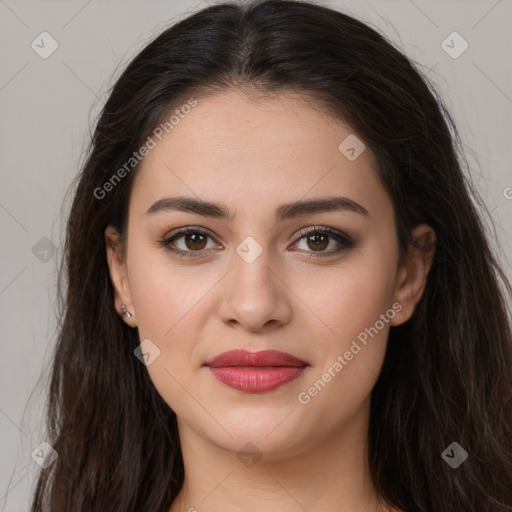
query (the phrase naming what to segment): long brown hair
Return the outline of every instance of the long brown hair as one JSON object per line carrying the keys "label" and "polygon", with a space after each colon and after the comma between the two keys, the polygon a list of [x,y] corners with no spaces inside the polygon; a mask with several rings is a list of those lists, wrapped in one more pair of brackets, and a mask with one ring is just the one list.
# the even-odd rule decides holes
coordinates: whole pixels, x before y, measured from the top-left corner
{"label": "long brown hair", "polygon": [[[133,178],[141,165],[125,165],[169,112],[193,97],[198,98],[234,87],[264,94],[295,91],[316,100],[311,104],[325,109],[350,125],[377,157],[378,173],[393,202],[401,250],[411,244],[410,229],[423,222],[436,230],[436,251],[424,294],[412,318],[400,327],[392,327],[383,368],[372,393],[369,444],[371,476],[378,493],[389,503],[409,512],[512,512],[512,334],[507,302],[512,289],[489,247],[483,221],[486,211],[464,173],[466,167],[455,125],[430,84],[407,58],[376,31],[352,17],[308,1],[266,0],[247,3],[224,3],[207,7],[163,31],[132,60],[115,84],[96,124],[86,161],[74,185],[59,282],[60,325],[54,353],[47,414],[48,440],[58,454],[56,462],[40,472],[31,512],[146,511],[167,512],[183,483],[184,471],[175,414],[162,399],[133,350],[140,344],[137,330],[129,328],[116,313],[106,258],[104,230],[111,223],[123,234]],[[454,441],[468,452],[468,459],[455,470],[440,455]],[[124,166],[126,173],[114,182],[111,177]]]}

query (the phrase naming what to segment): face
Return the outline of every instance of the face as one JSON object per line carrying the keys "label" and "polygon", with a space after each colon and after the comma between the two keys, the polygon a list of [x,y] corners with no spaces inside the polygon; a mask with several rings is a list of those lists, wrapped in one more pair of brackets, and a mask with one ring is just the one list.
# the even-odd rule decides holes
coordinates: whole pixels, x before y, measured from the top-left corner
{"label": "face", "polygon": [[[276,457],[306,450],[351,426],[368,409],[370,395],[382,365],[390,327],[407,321],[422,293],[427,266],[422,257],[411,255],[400,267],[393,205],[377,175],[374,156],[348,125],[326,116],[296,95],[254,100],[237,91],[231,91],[197,100],[197,105],[148,153],[133,184],[128,216],[126,260],[109,247],[108,259],[118,312],[123,303],[133,316],[124,320],[137,330],[148,354],[147,372],[159,393],[177,415],[181,431],[187,429],[214,444],[236,452],[250,440],[260,451]],[[246,368],[227,368],[226,360],[215,370],[206,364],[221,353],[237,349],[253,352],[272,350],[292,355],[301,362],[291,367],[281,359],[259,361],[266,368],[258,369],[236,360],[230,364]],[[164,200],[181,197],[217,205],[202,209]],[[419,239],[432,236],[428,226],[419,226],[415,234]],[[105,237],[115,237],[115,230],[109,226]],[[313,203],[331,197],[331,203]]]}

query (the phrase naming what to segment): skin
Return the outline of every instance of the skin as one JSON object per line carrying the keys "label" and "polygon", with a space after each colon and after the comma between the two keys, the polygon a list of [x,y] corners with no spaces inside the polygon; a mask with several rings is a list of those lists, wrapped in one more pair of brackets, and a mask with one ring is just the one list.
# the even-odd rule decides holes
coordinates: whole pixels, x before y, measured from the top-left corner
{"label": "skin", "polygon": [[[112,225],[106,229],[107,256],[118,313],[123,303],[132,316],[123,320],[139,332],[140,340],[151,339],[161,354],[146,368],[157,390],[177,415],[186,476],[184,486],[169,511],[333,511],[348,512],[394,510],[381,504],[368,477],[367,449],[370,397],[382,365],[390,326],[408,321],[422,295],[430,265],[435,234],[430,226],[418,225],[412,233],[423,249],[409,251],[403,265],[399,264],[393,205],[377,176],[375,159],[368,146],[354,162],[347,159],[337,147],[352,131],[348,125],[330,117],[299,96],[250,97],[235,89],[202,99],[146,157],[133,185],[129,208],[125,259],[110,241],[118,236]],[[218,381],[204,364],[217,354],[237,347],[252,351],[271,349],[287,352],[310,364],[300,377],[274,390],[261,393],[247,393],[233,389]],[[298,400],[298,394],[309,389],[365,329],[372,326],[397,302],[401,308],[321,391],[305,405]],[[278,206],[293,200],[345,196],[365,207],[369,216],[347,210],[308,214],[277,223],[273,215]],[[173,211],[145,214],[158,199],[182,195],[225,204],[234,214],[234,220],[222,220],[188,212]],[[317,226],[328,227],[353,237],[355,246],[323,258],[307,259],[308,255],[336,250],[341,244],[329,235],[317,250],[313,240],[297,232]],[[185,251],[204,251],[197,259],[180,258],[159,245],[159,240],[186,226],[200,227],[212,236],[197,242],[181,237],[173,245]],[[257,259],[249,264],[235,250],[250,235],[263,250]],[[250,441],[259,456],[248,463],[236,454]]]}

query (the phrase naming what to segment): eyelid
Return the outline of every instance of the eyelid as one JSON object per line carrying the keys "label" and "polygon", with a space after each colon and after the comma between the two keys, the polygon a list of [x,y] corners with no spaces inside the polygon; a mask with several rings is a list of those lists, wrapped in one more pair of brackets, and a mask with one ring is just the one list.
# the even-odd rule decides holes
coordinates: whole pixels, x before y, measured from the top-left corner
{"label": "eyelid", "polygon": [[350,238],[349,236],[342,232],[329,227],[328,226],[314,225],[315,226],[310,226],[306,228],[303,228],[297,232],[297,237],[294,243],[304,237],[310,234],[319,232],[321,233],[325,233],[333,235],[336,235],[340,237]]}

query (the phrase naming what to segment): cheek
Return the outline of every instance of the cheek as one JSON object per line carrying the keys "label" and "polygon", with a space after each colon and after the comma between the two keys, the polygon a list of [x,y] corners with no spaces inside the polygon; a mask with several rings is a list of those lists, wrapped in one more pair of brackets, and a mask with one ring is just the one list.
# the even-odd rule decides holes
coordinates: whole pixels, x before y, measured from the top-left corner
{"label": "cheek", "polygon": [[137,317],[140,338],[147,337],[162,340],[168,338],[174,332],[179,330],[181,324],[185,318],[194,308],[214,283],[204,272],[199,272],[193,267],[180,266],[164,249],[134,247],[129,261],[130,279],[130,287]]}
{"label": "cheek", "polygon": [[186,391],[194,390],[194,396],[200,401],[200,390],[195,389],[193,377],[199,360],[196,356],[196,348],[199,337],[200,315],[205,302],[201,300],[215,283],[212,277],[201,274],[205,279],[194,278],[193,271],[188,271],[165,259],[158,257],[148,251],[145,258],[141,253],[134,256],[130,273],[130,285],[137,315],[137,325],[140,341],[148,339],[157,347],[159,354],[147,368],[150,378],[158,392],[164,400],[176,413],[187,416],[190,408],[190,398]]}
{"label": "cheek", "polygon": [[322,271],[314,280],[304,281],[301,296],[307,298],[303,301],[308,307],[310,311],[314,311],[321,321],[322,330],[328,338],[344,340],[351,339],[359,334],[364,329],[371,326],[392,306],[395,288],[395,266],[393,258],[388,258],[383,252],[375,252],[373,256],[355,257],[332,271]]}
{"label": "cheek", "polygon": [[[316,347],[321,346],[319,364],[304,387],[304,402],[310,401],[313,407],[329,407],[338,408],[340,415],[352,413],[372,391],[384,359],[391,320],[396,312],[392,309],[394,286],[394,255],[381,250],[368,252],[366,257],[355,258],[351,263],[339,268],[336,273],[321,279],[315,292],[310,287],[307,302],[311,310],[315,311],[322,321],[323,328],[322,335],[318,337]],[[322,288],[323,294],[317,293]]]}
{"label": "cheek", "polygon": [[192,390],[194,373],[204,362],[204,342],[208,340],[208,329],[211,325],[212,311],[219,298],[215,294],[215,286],[225,273],[225,268],[214,270],[205,265],[183,264],[162,250],[140,246],[133,249],[129,263],[130,277],[130,286],[137,316],[137,327],[140,340],[150,339],[160,351],[158,358],[147,368],[151,378],[160,393],[170,405],[183,396],[183,389],[180,385]]}

